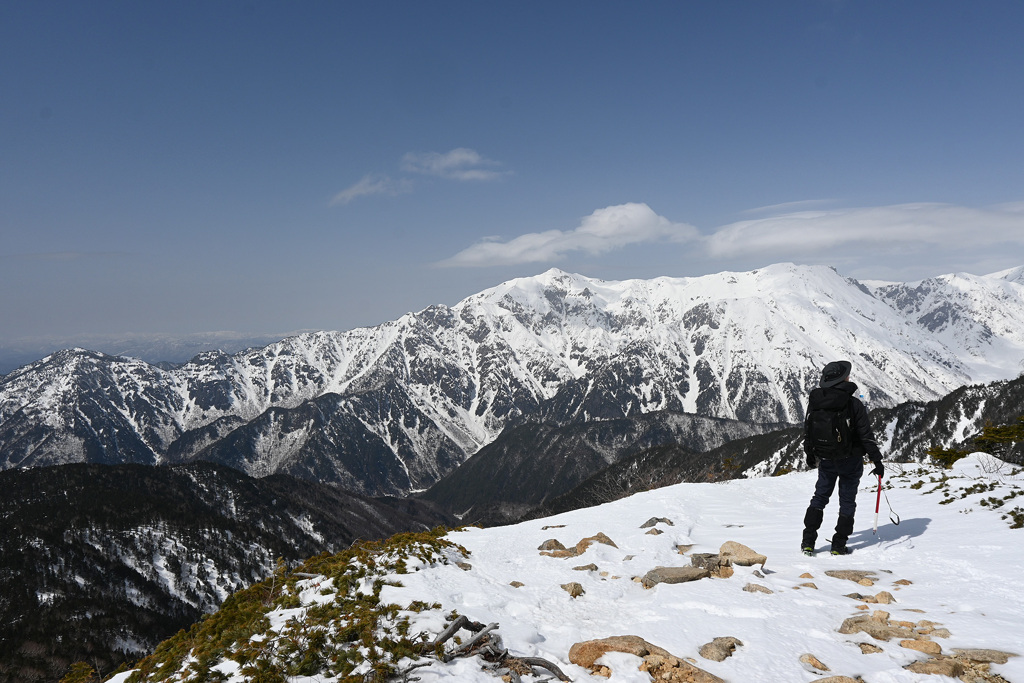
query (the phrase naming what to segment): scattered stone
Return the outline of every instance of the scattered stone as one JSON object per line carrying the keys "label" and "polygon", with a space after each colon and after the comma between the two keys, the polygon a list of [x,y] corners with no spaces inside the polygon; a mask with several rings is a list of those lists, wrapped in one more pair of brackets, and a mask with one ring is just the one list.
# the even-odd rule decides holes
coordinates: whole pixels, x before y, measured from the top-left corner
{"label": "scattered stone", "polygon": [[623,561],[630,561],[634,559],[636,557],[633,555],[628,555],[623,558]]}
{"label": "scattered stone", "polygon": [[742,590],[753,593],[753,592],[757,592],[769,594],[773,594],[773,591],[764,586],[757,584],[749,583],[744,586]]}
{"label": "scattered stone", "polygon": [[892,604],[896,602],[894,596],[890,593],[886,591],[881,591],[874,596],[873,599],[874,602],[880,604]]}
{"label": "scattered stone", "polygon": [[800,586],[817,590],[818,589],[816,585],[814,583],[810,582],[807,582],[800,584]]}
{"label": "scattered stone", "polygon": [[799,578],[803,578],[810,579],[814,578],[813,575],[808,572],[805,572],[799,576]]}
{"label": "scattered stone", "polygon": [[669,519],[661,517],[653,517],[638,528],[642,528],[641,529],[654,527],[659,523],[663,523],[674,527],[674,523]]}
{"label": "scattered stone", "polygon": [[636,636],[615,636],[613,637],[576,643],[569,650],[569,661],[595,673],[608,668],[595,664],[596,660],[608,652],[622,652],[640,657],[645,660],[639,669],[648,673],[655,680],[670,683],[725,683],[723,680],[662,649]]}
{"label": "scattered stone", "polygon": [[932,637],[941,638],[946,639],[951,637],[951,633],[948,629],[944,628],[936,629],[929,634]]}
{"label": "scattered stone", "polygon": [[874,575],[874,572],[861,570],[828,570],[824,573],[828,576],[835,578],[852,581],[856,583],[862,580]]}
{"label": "scattered stone", "polygon": [[730,564],[742,566],[751,566],[758,564],[763,566],[768,559],[765,555],[757,553],[749,547],[733,541],[727,541],[721,546],[719,554],[721,556],[723,563],[728,560]]}
{"label": "scattered stone", "polygon": [[595,563],[590,563],[590,564],[573,567],[573,570],[580,571],[598,571],[598,567]]}
{"label": "scattered stone", "polygon": [[764,575],[758,570],[754,570],[752,573],[755,577],[764,579]]}
{"label": "scattered stone", "polygon": [[954,648],[953,651],[959,656],[972,662],[1006,664],[1009,658],[1018,656],[1017,654],[988,649],[970,649]]}
{"label": "scattered stone", "polygon": [[562,584],[561,588],[570,594],[571,598],[576,598],[586,594],[581,584],[577,582],[569,582],[571,583]]}
{"label": "scattered stone", "polygon": [[862,610],[867,610],[870,608],[866,605],[859,605],[855,607],[857,608],[855,609]]}
{"label": "scattered stone", "polygon": [[570,549],[543,551],[540,552],[541,555],[557,558],[566,558],[575,557],[579,554],[575,548]]}
{"label": "scattered stone", "polygon": [[519,588],[524,586],[525,584],[519,581],[510,581],[509,585],[515,588]]}
{"label": "scattered stone", "polygon": [[664,533],[662,530],[655,528],[646,532],[646,535],[660,535]]}
{"label": "scattered stone", "polygon": [[904,586],[907,585],[912,585],[912,581],[905,579],[895,580],[894,583],[896,585]]}
{"label": "scattered stone", "polygon": [[882,648],[872,644],[868,643],[858,643],[863,655],[864,654],[872,654],[879,653],[883,652]]}
{"label": "scattered stone", "polygon": [[583,554],[589,547],[595,543],[601,543],[615,548],[619,547],[606,535],[599,532],[598,534],[581,540],[576,544],[575,549],[578,555]]}
{"label": "scattered stone", "polygon": [[864,578],[856,582],[860,585],[869,587],[874,585],[874,581],[872,579],[868,578]]}
{"label": "scattered stone", "polygon": [[819,671],[830,671],[830,668],[819,660],[818,658],[811,654],[807,653],[802,655],[800,658],[800,662]]}
{"label": "scattered stone", "polygon": [[967,671],[963,664],[955,659],[949,658],[934,658],[926,660],[914,662],[904,668],[915,673],[947,676],[951,678],[958,678]]}
{"label": "scattered stone", "polygon": [[902,620],[893,622],[898,626],[910,629],[915,629],[917,625],[913,622]]}
{"label": "scattered stone", "polygon": [[601,571],[599,574],[600,577],[606,578],[610,576],[610,572],[606,571]]}
{"label": "scattered stone", "polygon": [[692,566],[702,568],[712,572],[718,569],[722,562],[719,554],[711,553],[697,553],[690,556]]}
{"label": "scattered stone", "polygon": [[863,683],[863,679],[856,679],[845,676],[832,676],[827,678],[817,680],[816,683]]}
{"label": "scattered stone", "polygon": [[641,581],[645,588],[651,588],[656,585],[662,583],[671,584],[688,582],[710,577],[712,573],[705,569],[690,566],[692,567],[656,567],[645,574]]}
{"label": "scattered stone", "polygon": [[913,608],[907,608],[906,611],[911,612],[923,614],[926,613],[925,610]]}
{"label": "scattered stone", "polygon": [[716,637],[709,643],[702,645],[699,649],[699,655],[704,658],[713,661],[720,662],[731,656],[735,651],[738,646],[743,646],[743,642],[734,637]]}
{"label": "scattered stone", "polygon": [[472,565],[469,563],[459,561],[461,562],[456,562],[456,566],[457,566],[464,571],[469,571],[472,569]]}
{"label": "scattered stone", "polygon": [[677,553],[683,555],[690,551],[694,546],[694,544],[678,544],[675,546]]}
{"label": "scattered stone", "polygon": [[922,652],[926,654],[935,655],[941,654],[941,647],[939,644],[929,640],[911,639],[900,641],[900,646],[904,648]]}
{"label": "scattered stone", "polygon": [[839,633],[848,634],[863,632],[878,640],[887,641],[891,638],[912,639],[915,634],[909,629],[890,624],[888,612],[877,611],[870,615],[859,615],[846,619],[839,629]]}
{"label": "scattered stone", "polygon": [[537,549],[541,551],[566,550],[565,546],[560,542],[556,539],[548,539],[541,544]]}

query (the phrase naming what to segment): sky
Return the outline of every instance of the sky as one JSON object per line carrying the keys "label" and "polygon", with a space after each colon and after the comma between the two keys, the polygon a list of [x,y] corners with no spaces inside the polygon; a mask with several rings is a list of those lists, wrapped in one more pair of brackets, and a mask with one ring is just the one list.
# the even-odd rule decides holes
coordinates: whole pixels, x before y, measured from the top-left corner
{"label": "sky", "polygon": [[226,331],[255,335],[375,325],[436,303],[450,305],[487,287],[554,268],[605,279],[695,276],[785,262],[828,264],[856,278],[911,281],[949,272],[984,274],[1024,264],[1024,49],[1024,3],[920,1],[664,2],[196,2],[0,1],[0,343],[44,336],[58,343],[85,335],[180,334]]}

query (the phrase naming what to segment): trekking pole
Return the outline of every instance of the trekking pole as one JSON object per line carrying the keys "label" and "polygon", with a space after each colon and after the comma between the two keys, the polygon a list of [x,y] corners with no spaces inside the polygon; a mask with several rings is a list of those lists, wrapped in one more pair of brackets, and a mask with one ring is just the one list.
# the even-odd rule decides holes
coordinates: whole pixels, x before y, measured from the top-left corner
{"label": "trekking pole", "polygon": [[874,500],[874,527],[871,531],[874,535],[878,535],[879,529],[879,509],[882,505],[882,476],[880,473],[879,478],[879,495]]}

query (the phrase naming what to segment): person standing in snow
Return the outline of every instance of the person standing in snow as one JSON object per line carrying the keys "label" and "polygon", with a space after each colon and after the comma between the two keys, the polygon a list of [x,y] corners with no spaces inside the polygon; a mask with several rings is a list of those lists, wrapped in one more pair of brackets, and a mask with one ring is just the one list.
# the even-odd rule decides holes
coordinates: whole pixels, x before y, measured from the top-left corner
{"label": "person standing in snow", "polygon": [[814,493],[805,514],[801,548],[806,555],[813,554],[818,530],[822,522],[824,509],[828,503],[838,480],[839,490],[839,514],[835,532],[831,541],[831,552],[835,555],[844,555],[850,552],[846,544],[853,529],[857,489],[864,470],[864,455],[874,464],[872,474],[881,477],[884,473],[881,454],[871,428],[866,407],[856,396],[857,385],[849,381],[852,364],[846,360],[830,362],[824,367],[819,386],[810,392],[807,414],[805,421],[804,450],[809,468],[818,467],[818,476]]}

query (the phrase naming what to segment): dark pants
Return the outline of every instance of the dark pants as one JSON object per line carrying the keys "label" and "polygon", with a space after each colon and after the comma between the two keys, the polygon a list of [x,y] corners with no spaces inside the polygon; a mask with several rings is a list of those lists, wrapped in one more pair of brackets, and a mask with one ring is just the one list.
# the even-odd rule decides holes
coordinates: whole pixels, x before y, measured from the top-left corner
{"label": "dark pants", "polygon": [[820,510],[824,510],[835,488],[837,480],[839,485],[839,515],[853,518],[856,507],[856,495],[864,468],[863,459],[859,455],[841,459],[818,459],[818,476],[814,494],[810,502],[810,507]]}

